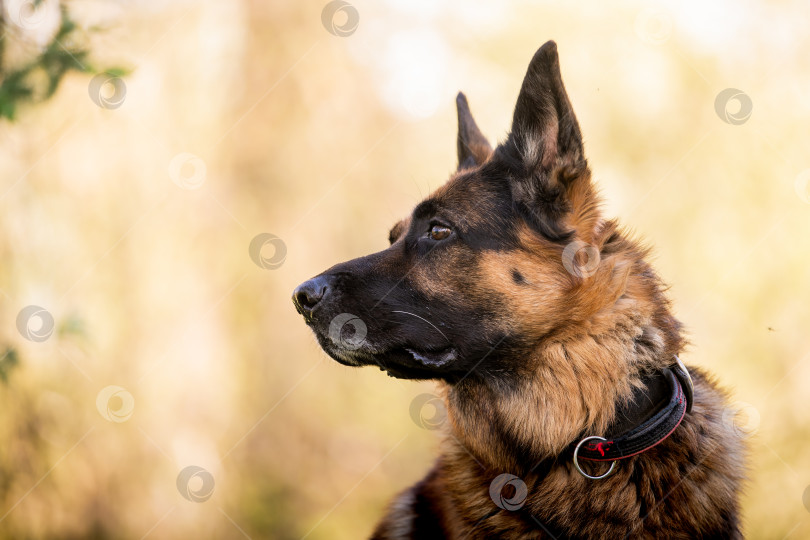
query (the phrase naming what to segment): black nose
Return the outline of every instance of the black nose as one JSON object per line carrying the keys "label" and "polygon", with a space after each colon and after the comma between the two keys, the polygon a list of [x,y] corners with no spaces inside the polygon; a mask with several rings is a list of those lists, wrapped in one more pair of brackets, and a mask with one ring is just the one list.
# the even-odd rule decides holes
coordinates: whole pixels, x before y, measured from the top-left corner
{"label": "black nose", "polygon": [[326,276],[318,276],[303,283],[296,288],[293,294],[293,301],[299,313],[306,315],[310,313],[324,298],[330,291],[329,280]]}

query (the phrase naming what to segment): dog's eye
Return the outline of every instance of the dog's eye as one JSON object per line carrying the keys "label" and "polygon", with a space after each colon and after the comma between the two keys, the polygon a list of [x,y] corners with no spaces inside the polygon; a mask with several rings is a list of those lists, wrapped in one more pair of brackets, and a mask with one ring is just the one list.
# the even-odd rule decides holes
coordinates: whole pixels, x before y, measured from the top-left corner
{"label": "dog's eye", "polygon": [[437,241],[445,239],[451,235],[452,230],[446,226],[438,225],[433,225],[429,231],[428,236],[433,240]]}

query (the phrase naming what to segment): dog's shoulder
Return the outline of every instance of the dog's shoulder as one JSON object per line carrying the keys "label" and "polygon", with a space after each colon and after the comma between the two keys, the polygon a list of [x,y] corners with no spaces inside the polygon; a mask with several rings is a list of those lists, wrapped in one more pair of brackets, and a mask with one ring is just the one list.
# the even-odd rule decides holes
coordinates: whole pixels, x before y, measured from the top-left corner
{"label": "dog's shoulder", "polygon": [[448,508],[444,496],[445,487],[441,475],[441,468],[438,461],[427,475],[420,481],[399,494],[389,506],[385,516],[378,524],[371,538],[373,540],[400,540],[413,539],[438,540],[450,537],[451,513]]}

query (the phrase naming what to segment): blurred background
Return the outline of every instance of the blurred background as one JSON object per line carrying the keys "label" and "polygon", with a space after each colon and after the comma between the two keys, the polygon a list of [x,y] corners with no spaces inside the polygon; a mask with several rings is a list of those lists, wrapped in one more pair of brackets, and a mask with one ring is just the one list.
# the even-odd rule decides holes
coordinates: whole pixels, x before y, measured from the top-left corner
{"label": "blurred background", "polygon": [[606,200],[605,213],[618,216],[655,247],[656,263],[693,342],[683,360],[715,372],[740,401],[737,423],[752,443],[750,483],[744,497],[745,530],[751,538],[810,538],[810,413],[807,408],[810,232],[810,6],[804,1],[576,3],[503,1],[480,7],[458,0],[443,3],[399,0],[335,2],[185,1],[3,1],[0,108],[0,471],[0,538],[272,538],[349,539],[367,537],[391,496],[421,478],[437,454],[438,433],[411,413],[411,403],[435,385],[394,380],[376,370],[341,367],[323,354],[289,300],[294,286],[333,264],[387,247],[388,228],[445,179],[455,166],[455,93],[464,90],[482,130],[494,141],[505,139],[522,76],[535,50],[549,38],[558,42],[564,79],[586,138],[586,152]]}

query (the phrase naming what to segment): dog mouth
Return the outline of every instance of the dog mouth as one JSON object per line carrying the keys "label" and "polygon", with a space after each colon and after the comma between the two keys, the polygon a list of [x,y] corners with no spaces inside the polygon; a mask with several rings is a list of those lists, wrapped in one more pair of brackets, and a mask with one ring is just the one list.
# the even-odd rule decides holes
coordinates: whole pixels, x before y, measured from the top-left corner
{"label": "dog mouth", "polygon": [[431,346],[401,345],[379,350],[367,344],[354,348],[348,348],[337,345],[327,338],[323,340],[319,334],[319,340],[324,351],[335,360],[344,365],[352,367],[376,366],[393,377],[405,379],[429,379],[434,378],[452,367],[459,358],[459,351],[451,345],[433,347]]}
{"label": "dog mouth", "polygon": [[404,348],[413,358],[416,362],[427,367],[434,367],[438,368],[446,366],[450,364],[457,359],[458,354],[455,348],[449,346],[442,349],[433,351],[429,350],[420,351],[410,348]]}
{"label": "dog mouth", "polygon": [[345,313],[332,318],[328,326],[313,318],[307,318],[306,322],[313,331],[322,349],[338,363],[351,367],[376,366],[395,378],[418,379],[431,379],[440,378],[457,369],[461,354],[442,331],[429,323],[438,332],[430,332],[425,336],[396,335],[401,333],[397,327],[386,332],[377,331],[370,332],[365,322],[356,316]]}
{"label": "dog mouth", "polygon": [[453,369],[459,355],[457,349],[451,346],[436,348],[419,348],[408,346],[395,348],[385,353],[378,355],[374,355],[372,362],[365,365],[376,365],[390,376],[402,379],[433,379],[439,376],[445,376]]}

